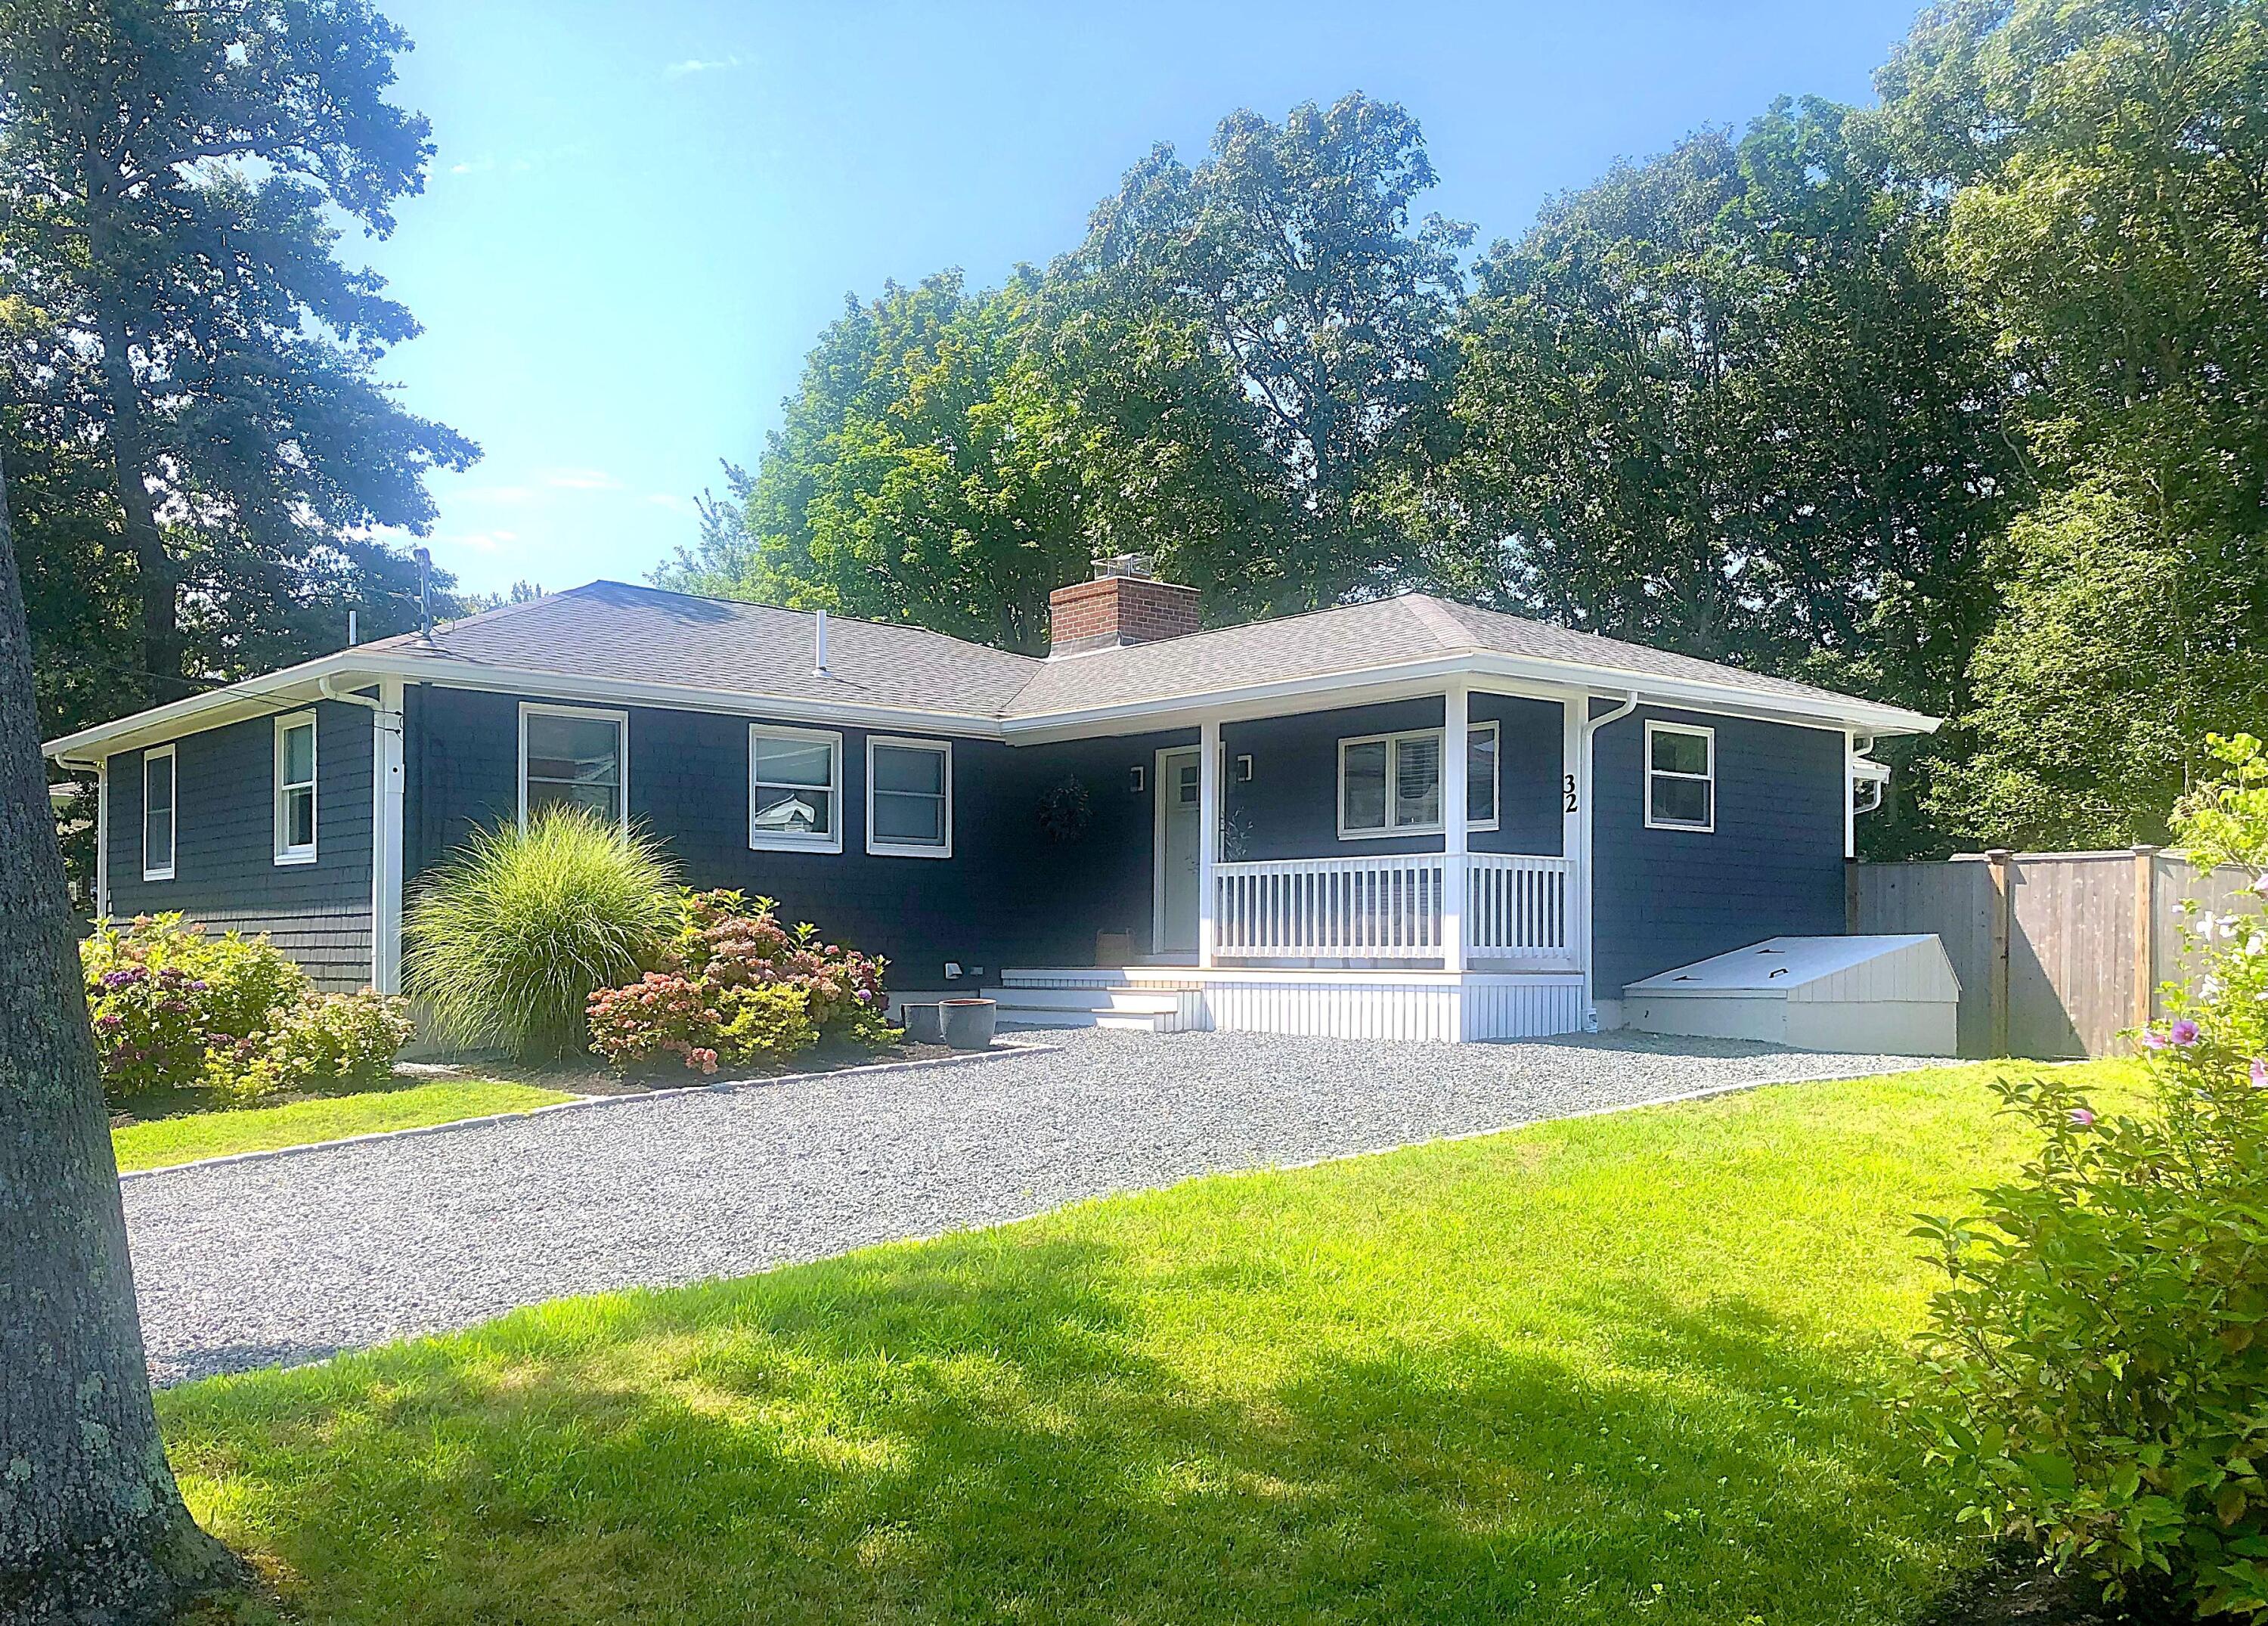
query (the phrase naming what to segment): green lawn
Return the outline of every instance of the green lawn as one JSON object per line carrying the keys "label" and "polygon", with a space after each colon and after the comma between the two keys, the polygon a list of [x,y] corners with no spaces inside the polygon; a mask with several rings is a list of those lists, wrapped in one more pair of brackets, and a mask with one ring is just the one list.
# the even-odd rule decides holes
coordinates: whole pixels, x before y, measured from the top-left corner
{"label": "green lawn", "polygon": [[1952,1209],[2020,1152],[1973,1067],[1858,1083],[1793,1085],[1687,1106],[1563,1123],[1282,1174],[1203,1180],[995,1231],[882,1248],[719,1286],[561,1301],[452,1337],[169,1391],[159,1408],[184,1489],[202,1519],[258,1562],[295,1614],[317,1622],[1898,1622],[1977,1556],[1881,1405],[1931,1285],[1904,1232],[1913,1210]]}
{"label": "green lawn", "polygon": [[236,1153],[320,1142],[369,1133],[441,1123],[493,1114],[519,1112],[573,1098],[556,1091],[492,1079],[441,1082],[300,1100],[276,1107],[196,1112],[138,1122],[113,1129],[114,1148],[120,1171],[158,1167]]}

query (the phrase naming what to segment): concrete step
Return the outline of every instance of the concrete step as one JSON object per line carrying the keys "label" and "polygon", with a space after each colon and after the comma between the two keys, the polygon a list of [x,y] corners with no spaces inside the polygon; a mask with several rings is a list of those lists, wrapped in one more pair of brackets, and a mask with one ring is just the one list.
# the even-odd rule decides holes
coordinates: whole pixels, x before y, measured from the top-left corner
{"label": "concrete step", "polygon": [[1121,986],[1026,987],[1011,985],[986,990],[986,995],[1005,1006],[1040,1009],[1113,1011],[1128,1013],[1171,1013],[1179,1008],[1179,997],[1174,992]]}
{"label": "concrete step", "polygon": [[1172,1031],[1170,1012],[1131,1014],[1052,1007],[1018,1007],[1002,1004],[997,1013],[998,1022],[1005,1026],[1042,1028],[1095,1028],[1103,1030],[1159,1033]]}

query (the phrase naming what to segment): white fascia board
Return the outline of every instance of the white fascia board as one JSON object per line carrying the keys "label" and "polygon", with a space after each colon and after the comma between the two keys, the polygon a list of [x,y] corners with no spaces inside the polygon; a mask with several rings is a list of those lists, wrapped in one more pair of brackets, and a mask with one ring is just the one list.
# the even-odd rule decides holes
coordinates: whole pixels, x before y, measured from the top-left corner
{"label": "white fascia board", "polygon": [[98,760],[103,755],[202,731],[318,697],[324,678],[343,680],[346,684],[394,678],[427,685],[528,695],[543,700],[606,703],[784,721],[843,724],[995,739],[1001,738],[1000,724],[991,717],[747,694],[683,686],[477,665],[446,656],[348,650],[76,732],[48,743],[45,754],[61,760]]}
{"label": "white fascia board", "polygon": [[1243,687],[1211,695],[1142,701],[1007,719],[1003,730],[1011,743],[1041,743],[1191,724],[1205,717],[1231,721],[1438,695],[1447,679],[1463,674],[1482,682],[1485,693],[1512,692],[1550,700],[1572,695],[1637,693],[1642,703],[1841,732],[1854,727],[1880,735],[1934,732],[1940,719],[1901,708],[1848,698],[1778,696],[1734,685],[1655,677],[1608,668],[1484,651],[1461,651],[1417,661]]}

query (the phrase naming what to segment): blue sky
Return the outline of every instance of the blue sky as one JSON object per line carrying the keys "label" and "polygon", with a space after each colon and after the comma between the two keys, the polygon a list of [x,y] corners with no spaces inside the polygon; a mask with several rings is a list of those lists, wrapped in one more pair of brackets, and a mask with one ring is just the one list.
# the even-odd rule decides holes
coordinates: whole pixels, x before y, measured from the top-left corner
{"label": "blue sky", "polygon": [[432,119],[438,153],[423,195],[403,202],[394,237],[341,245],[384,273],[427,330],[387,358],[406,406],[468,433],[486,453],[468,474],[436,477],[435,558],[476,590],[527,578],[556,589],[601,576],[636,580],[696,532],[692,497],[718,482],[718,458],[752,461],[818,330],[856,293],[958,264],[979,284],[1068,247],[1123,169],[1160,138],[1196,158],[1222,114],[1243,105],[1269,115],[1354,90],[1402,101],[1421,118],[1442,183],[1428,202],[1476,224],[1483,242],[1521,230],[1543,199],[1706,124],[1740,124],[1782,92],[1867,100],[1872,71],[1906,28],[1917,0],[1758,0],[1737,4],[1233,4],[1149,0],[1140,6],[869,4],[573,4],[560,0],[395,0],[383,7],[417,42],[402,64],[399,99]]}

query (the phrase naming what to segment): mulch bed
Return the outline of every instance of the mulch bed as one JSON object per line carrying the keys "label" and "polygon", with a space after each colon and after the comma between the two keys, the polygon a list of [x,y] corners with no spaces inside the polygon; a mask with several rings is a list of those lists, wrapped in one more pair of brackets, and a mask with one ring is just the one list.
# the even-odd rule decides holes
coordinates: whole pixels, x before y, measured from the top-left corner
{"label": "mulch bed", "polygon": [[2076,1575],[2061,1575],[2042,1566],[2034,1549],[2010,1541],[1996,1549],[1992,1562],[1940,1599],[1916,1626],[2198,1626],[2198,1617],[2162,1588],[2144,1588],[2119,1603],[2104,1603],[2100,1584]]}

